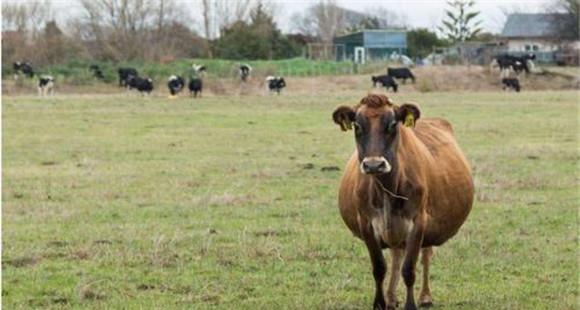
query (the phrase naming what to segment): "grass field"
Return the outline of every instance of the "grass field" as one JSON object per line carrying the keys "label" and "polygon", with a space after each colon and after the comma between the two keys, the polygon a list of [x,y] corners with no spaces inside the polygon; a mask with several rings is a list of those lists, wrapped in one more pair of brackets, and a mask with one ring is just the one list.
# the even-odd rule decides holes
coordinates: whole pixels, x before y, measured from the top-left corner
{"label": "grass field", "polygon": [[[330,114],[338,104],[356,104],[365,92],[353,91],[345,95],[326,93],[308,95],[207,97],[201,100],[128,97],[120,95],[61,96],[43,100],[27,96],[3,98],[3,253],[2,305],[7,309],[54,308],[143,309],[370,309],[374,287],[368,255],[362,242],[353,238],[341,220],[336,205],[337,187],[342,171],[321,171],[322,167],[343,166],[354,147],[352,133],[344,134],[331,122]],[[432,284],[436,309],[578,309],[578,93],[564,92],[397,94],[394,101],[417,101],[426,116],[444,116],[454,124],[457,137],[474,169],[477,190],[474,210],[457,236],[435,252],[432,268]],[[405,297],[402,282],[398,298]]]}

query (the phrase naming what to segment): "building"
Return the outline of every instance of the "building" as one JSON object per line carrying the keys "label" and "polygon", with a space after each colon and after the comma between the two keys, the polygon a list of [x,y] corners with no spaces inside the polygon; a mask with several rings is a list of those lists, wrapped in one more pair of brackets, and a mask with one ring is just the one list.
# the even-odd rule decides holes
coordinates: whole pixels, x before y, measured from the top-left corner
{"label": "building", "polygon": [[398,54],[407,54],[407,37],[406,30],[398,29],[377,29],[375,30],[365,30],[334,38],[333,42],[336,50],[335,54],[338,61],[349,60],[361,63],[371,60],[381,60],[388,59],[394,51]]}
{"label": "building", "polygon": [[504,42],[508,53],[513,54],[517,54],[532,53],[536,54],[537,60],[541,62],[554,62],[556,53],[562,48],[563,43],[555,39],[559,37],[556,29],[554,29],[554,21],[561,18],[570,18],[569,14],[524,14],[518,13],[509,15],[499,38]]}

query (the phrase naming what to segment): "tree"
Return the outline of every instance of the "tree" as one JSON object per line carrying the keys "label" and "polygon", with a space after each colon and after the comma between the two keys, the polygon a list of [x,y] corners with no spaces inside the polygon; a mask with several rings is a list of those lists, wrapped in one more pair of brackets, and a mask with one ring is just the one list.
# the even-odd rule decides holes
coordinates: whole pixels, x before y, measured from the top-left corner
{"label": "tree", "polygon": [[236,22],[230,26],[223,29],[222,34],[216,41],[216,52],[220,57],[228,59],[273,59],[293,57],[300,53],[300,48],[281,33],[271,15],[260,2],[250,13],[250,19],[248,22],[240,21]]}
{"label": "tree", "polygon": [[202,0],[201,12],[203,21],[203,31],[206,41],[206,48],[208,57],[213,58],[214,49],[212,42],[222,35],[223,30],[240,21],[247,21],[251,10],[255,5],[254,0],[238,0],[234,1],[228,0]]}
{"label": "tree", "polygon": [[81,53],[82,48],[71,39],[64,35],[64,34],[55,21],[50,21],[45,24],[42,36],[39,36],[34,45],[38,55],[38,61],[43,64],[48,64],[52,65],[66,61],[77,56]]}
{"label": "tree", "polygon": [[442,25],[438,29],[452,42],[461,42],[473,39],[478,33],[482,31],[480,20],[476,20],[480,13],[479,11],[474,11],[475,1],[471,0],[451,0],[447,2],[449,8],[445,11],[446,19],[442,21]]}
{"label": "tree", "polygon": [[[191,46],[200,40],[196,33],[186,26],[190,19],[179,6],[178,0],[80,0],[83,11],[80,17],[73,21],[72,28],[75,32],[75,36],[85,41],[88,51],[93,58],[118,61],[119,60],[139,59],[158,60],[164,58],[194,56]],[[190,42],[190,46],[184,46],[183,41]]]}
{"label": "tree", "polygon": [[[378,23],[377,28],[383,29],[386,28],[407,28],[406,18],[407,19],[404,13],[398,13],[382,6],[374,6],[365,9],[366,15],[376,18]],[[370,29],[376,29],[375,27]]]}
{"label": "tree", "polygon": [[373,16],[364,16],[360,21],[358,24],[351,26],[347,27],[347,32],[355,32],[367,29],[379,29],[381,28],[380,23],[378,18]]}
{"label": "tree", "polygon": [[579,40],[580,38],[579,24],[580,16],[580,4],[579,0],[553,0],[553,1],[549,10],[556,14],[549,15],[550,21],[554,28],[553,29],[554,34],[553,38],[557,41],[562,41]]}
{"label": "tree", "polygon": [[336,35],[341,33],[345,30],[346,26],[343,9],[337,6],[334,0],[321,0],[316,4],[311,6],[302,14],[294,14],[291,21],[294,29],[305,35],[314,36],[318,37],[321,42],[328,43],[332,43],[333,39]]}
{"label": "tree", "polygon": [[448,45],[444,40],[439,39],[435,33],[424,28],[420,28],[413,30],[407,32],[407,37],[408,51],[410,58],[423,58],[429,55],[433,51],[433,47],[440,47]]}

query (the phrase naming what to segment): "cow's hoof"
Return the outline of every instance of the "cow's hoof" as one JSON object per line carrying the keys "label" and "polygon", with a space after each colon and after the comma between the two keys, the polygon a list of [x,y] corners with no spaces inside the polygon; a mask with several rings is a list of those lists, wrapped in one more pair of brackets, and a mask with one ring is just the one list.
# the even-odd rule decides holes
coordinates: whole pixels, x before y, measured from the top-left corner
{"label": "cow's hoof", "polygon": [[403,309],[408,310],[417,310],[417,308],[415,304],[416,303],[406,303],[405,306],[405,308]]}
{"label": "cow's hoof", "polygon": [[374,304],[373,305],[373,310],[386,310],[387,308],[384,300],[375,300]]}
{"label": "cow's hoof", "polygon": [[421,302],[419,306],[419,307],[424,308],[429,308],[433,306],[433,302],[431,301],[427,301],[425,302]]}

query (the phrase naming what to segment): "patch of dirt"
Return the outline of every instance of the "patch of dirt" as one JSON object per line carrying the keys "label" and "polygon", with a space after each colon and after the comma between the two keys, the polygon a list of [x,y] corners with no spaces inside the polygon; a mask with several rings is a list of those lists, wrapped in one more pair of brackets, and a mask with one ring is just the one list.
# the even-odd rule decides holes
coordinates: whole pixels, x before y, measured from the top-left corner
{"label": "patch of dirt", "polygon": [[2,261],[2,265],[8,265],[17,268],[32,266],[38,263],[39,259],[35,257],[25,256],[21,256],[23,257],[19,257],[11,259],[6,259]]}
{"label": "patch of dirt", "polygon": [[305,170],[310,170],[314,169],[314,164],[310,163],[306,163],[306,164],[301,165],[301,168]]}
{"label": "patch of dirt", "polygon": [[340,168],[336,166],[324,166],[326,167],[322,167],[320,170],[324,172],[335,171],[340,171]]}

